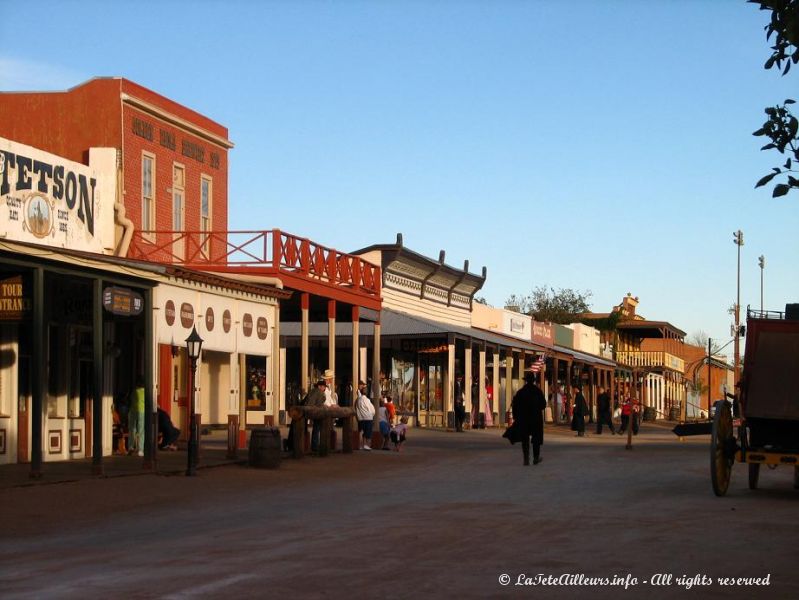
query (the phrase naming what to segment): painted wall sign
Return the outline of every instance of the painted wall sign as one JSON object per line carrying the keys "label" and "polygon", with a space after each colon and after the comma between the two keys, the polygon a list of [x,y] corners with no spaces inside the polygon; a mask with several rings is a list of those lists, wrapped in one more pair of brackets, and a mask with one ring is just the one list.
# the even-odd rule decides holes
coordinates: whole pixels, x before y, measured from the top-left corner
{"label": "painted wall sign", "polygon": [[244,313],[242,321],[243,332],[245,337],[249,337],[252,335],[253,325],[253,321],[251,313]]}
{"label": "painted wall sign", "polygon": [[176,311],[174,302],[171,299],[166,301],[164,314],[167,325],[171,327],[174,324],[176,316]]}
{"label": "painted wall sign", "polygon": [[267,319],[263,317],[259,317],[257,320],[256,330],[258,338],[262,340],[266,340],[268,333],[268,324]]}
{"label": "painted wall sign", "polygon": [[182,326],[186,329],[190,329],[194,324],[194,309],[192,305],[186,302],[181,304],[180,313],[180,317]]}
{"label": "painted wall sign", "polygon": [[113,182],[113,173],[102,173],[92,167],[77,163],[37,149],[0,138],[0,230],[5,230],[9,239],[101,253],[103,246],[100,233],[105,230],[106,224],[100,226],[103,184],[101,174]]}
{"label": "painted wall sign", "polygon": [[205,315],[205,326],[208,332],[213,331],[215,325],[213,308],[207,307]]}
{"label": "painted wall sign", "polygon": [[[178,151],[178,146],[182,156],[188,157],[202,164],[206,164],[206,148],[201,144],[191,139],[181,138],[179,144],[173,131],[159,127],[158,132],[158,143],[163,147],[173,151]],[[149,121],[139,117],[133,117],[131,127],[132,133],[151,142],[155,142],[155,135],[156,127]],[[208,152],[210,166],[215,169],[219,169],[221,164],[220,156],[218,152]]]}
{"label": "painted wall sign", "polygon": [[226,309],[223,313],[222,321],[223,329],[224,333],[229,333],[231,328],[232,320],[230,311]]}
{"label": "painted wall sign", "polygon": [[113,314],[123,316],[134,316],[141,313],[144,305],[142,296],[130,289],[116,286],[104,288],[103,295],[103,305],[105,309]]}
{"label": "painted wall sign", "polygon": [[13,277],[0,281],[0,321],[14,321],[23,320],[29,317],[32,309],[32,300],[24,283],[21,275]]}
{"label": "painted wall sign", "polygon": [[544,322],[532,321],[532,341],[547,346],[552,346],[554,343],[554,336],[552,324],[549,322]]}

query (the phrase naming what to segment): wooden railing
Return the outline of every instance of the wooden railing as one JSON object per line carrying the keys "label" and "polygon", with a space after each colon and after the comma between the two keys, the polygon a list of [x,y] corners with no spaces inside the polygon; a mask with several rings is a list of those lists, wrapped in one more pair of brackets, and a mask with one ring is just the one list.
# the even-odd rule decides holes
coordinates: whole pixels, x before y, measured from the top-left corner
{"label": "wooden railing", "polygon": [[308,239],[274,229],[259,231],[135,231],[128,251],[128,258],[172,264],[200,270],[243,270],[249,267],[266,269],[277,274],[281,272],[289,273],[336,287],[345,286],[368,295],[379,295],[381,280],[379,267],[363,261],[357,256],[347,254],[318,244]]}
{"label": "wooden railing", "polygon": [[675,355],[662,351],[618,351],[615,358],[617,363],[625,366],[634,367],[661,367],[670,369],[681,373],[685,373],[685,361]]}

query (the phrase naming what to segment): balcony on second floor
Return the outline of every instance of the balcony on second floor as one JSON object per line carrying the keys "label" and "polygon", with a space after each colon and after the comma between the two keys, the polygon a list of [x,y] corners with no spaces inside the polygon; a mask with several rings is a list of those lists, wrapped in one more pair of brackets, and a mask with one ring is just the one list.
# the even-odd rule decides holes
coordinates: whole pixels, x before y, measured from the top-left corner
{"label": "balcony on second floor", "polygon": [[632,367],[640,367],[661,368],[668,369],[683,374],[685,373],[685,362],[682,358],[664,351],[617,351],[615,358],[616,362],[621,366]]}

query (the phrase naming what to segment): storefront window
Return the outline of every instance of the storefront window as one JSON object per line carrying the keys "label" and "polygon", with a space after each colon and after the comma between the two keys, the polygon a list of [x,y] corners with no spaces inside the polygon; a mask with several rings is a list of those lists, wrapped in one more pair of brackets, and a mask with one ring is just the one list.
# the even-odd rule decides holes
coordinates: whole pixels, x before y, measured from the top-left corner
{"label": "storefront window", "polygon": [[415,403],[416,399],[415,382],[416,371],[414,358],[411,354],[407,356],[392,357],[392,365],[390,394],[394,401],[398,413],[411,415],[415,413]]}
{"label": "storefront window", "polygon": [[245,362],[246,368],[246,410],[262,411],[266,411],[266,358],[257,356],[246,356]]}
{"label": "storefront window", "polygon": [[436,354],[420,354],[420,410],[424,411],[437,412],[443,411],[443,362],[447,355],[438,353]]}

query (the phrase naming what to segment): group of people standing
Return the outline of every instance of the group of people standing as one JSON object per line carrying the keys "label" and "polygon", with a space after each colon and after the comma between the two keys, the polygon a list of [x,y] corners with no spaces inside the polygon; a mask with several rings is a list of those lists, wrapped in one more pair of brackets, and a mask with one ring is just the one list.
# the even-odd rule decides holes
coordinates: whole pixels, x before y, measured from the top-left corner
{"label": "group of people standing", "polygon": [[[485,387],[485,404],[480,410],[480,399],[479,378],[475,378],[471,387],[471,425],[473,429],[489,427],[493,426],[493,388],[487,376],[484,383]],[[466,419],[465,396],[465,384],[462,374],[457,374],[454,386],[454,423],[456,431],[462,432],[464,423]]]}
{"label": "group of people standing", "polygon": [[[389,440],[393,445],[395,451],[400,451],[406,438],[408,417],[403,415],[396,423],[396,409],[390,397],[382,397],[377,412],[383,450],[389,450]],[[360,450],[372,451],[373,423],[376,412],[372,401],[366,393],[366,384],[359,380],[355,410],[361,437]]]}

